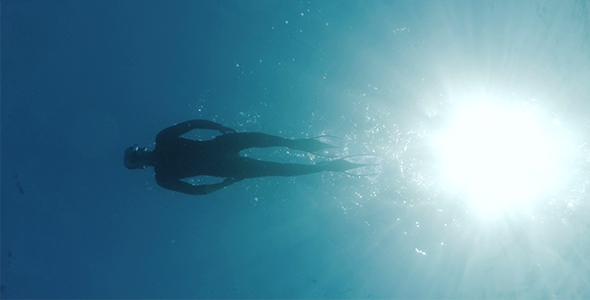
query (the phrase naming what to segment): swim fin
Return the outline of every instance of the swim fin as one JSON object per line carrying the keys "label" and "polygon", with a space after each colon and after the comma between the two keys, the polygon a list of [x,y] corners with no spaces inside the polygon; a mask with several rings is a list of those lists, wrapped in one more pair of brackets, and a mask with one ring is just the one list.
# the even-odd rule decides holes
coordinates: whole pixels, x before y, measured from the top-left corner
{"label": "swim fin", "polygon": [[337,137],[333,136],[321,136],[310,139],[319,142],[326,145],[326,148],[318,150],[312,151],[313,154],[328,157],[337,157],[342,156],[344,152],[343,148],[345,144],[343,140]]}
{"label": "swim fin", "polygon": [[341,159],[353,164],[358,165],[358,167],[349,169],[343,172],[347,174],[355,176],[362,176],[375,175],[381,173],[382,169],[381,162],[382,164],[382,158],[378,156],[372,155],[354,155],[356,156],[351,156]]}

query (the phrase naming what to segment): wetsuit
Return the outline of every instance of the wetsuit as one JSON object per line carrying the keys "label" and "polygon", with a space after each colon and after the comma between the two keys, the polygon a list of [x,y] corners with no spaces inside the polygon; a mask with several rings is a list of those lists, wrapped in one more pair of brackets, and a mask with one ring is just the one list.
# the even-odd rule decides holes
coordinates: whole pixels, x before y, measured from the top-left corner
{"label": "wetsuit", "polygon": [[[302,175],[325,171],[345,171],[353,167],[358,166],[344,161],[337,161],[316,165],[287,164],[263,161],[239,156],[240,151],[250,148],[287,147],[291,149],[311,152],[333,147],[312,139],[292,140],[261,133],[238,133],[232,129],[207,120],[190,120],[162,130],[156,137],[156,146],[153,152],[153,156],[156,180],[159,185],[165,188],[188,194],[199,195],[211,193],[246,178],[270,176],[293,176]],[[206,129],[217,130],[224,133],[211,140],[200,141],[180,137],[184,134],[195,129]],[[200,175],[222,177],[227,179],[220,183],[196,186],[180,180]]]}

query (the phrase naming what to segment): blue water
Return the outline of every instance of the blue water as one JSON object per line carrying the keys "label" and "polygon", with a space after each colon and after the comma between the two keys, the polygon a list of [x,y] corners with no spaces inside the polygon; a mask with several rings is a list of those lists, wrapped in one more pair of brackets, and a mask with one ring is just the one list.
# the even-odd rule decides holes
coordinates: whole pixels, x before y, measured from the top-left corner
{"label": "blue water", "polygon": [[[151,1],[2,1],[1,6],[1,135],[1,293],[4,298],[469,298],[590,298],[590,228],[589,209],[590,156],[587,145],[590,132],[590,5],[585,1]],[[426,141],[435,134],[459,97],[484,92],[508,101],[532,101],[559,119],[576,138],[572,169],[576,177],[556,195],[546,195],[532,211],[510,213],[484,224],[460,198],[438,186],[435,158]],[[196,118],[213,120],[243,132],[257,131],[292,138],[331,134],[347,140],[347,154],[373,153],[385,158],[380,176],[360,177],[326,173],[290,178],[247,179],[212,195],[197,197],[166,191],[155,184],[152,169],[129,171],[122,166],[123,149],[134,144],[152,147],[157,132],[176,123]],[[269,149],[251,155],[311,163],[315,158]]]}

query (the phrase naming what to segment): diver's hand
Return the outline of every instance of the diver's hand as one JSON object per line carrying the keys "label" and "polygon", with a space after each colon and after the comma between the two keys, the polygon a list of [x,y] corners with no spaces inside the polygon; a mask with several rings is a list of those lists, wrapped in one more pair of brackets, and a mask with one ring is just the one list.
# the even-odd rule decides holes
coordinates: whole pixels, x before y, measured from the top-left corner
{"label": "diver's hand", "polygon": [[237,133],[237,131],[231,128],[227,127],[222,127],[222,128],[218,130],[223,134],[232,133]]}

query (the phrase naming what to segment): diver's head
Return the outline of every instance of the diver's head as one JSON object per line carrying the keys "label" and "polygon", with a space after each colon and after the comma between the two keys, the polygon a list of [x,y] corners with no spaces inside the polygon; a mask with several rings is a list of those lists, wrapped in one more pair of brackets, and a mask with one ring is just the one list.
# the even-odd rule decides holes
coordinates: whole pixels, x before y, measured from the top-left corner
{"label": "diver's head", "polygon": [[124,164],[126,168],[131,169],[135,169],[144,168],[144,169],[148,166],[153,166],[153,159],[152,154],[154,153],[145,148],[141,148],[137,145],[133,145],[135,146],[130,147],[125,150],[124,157]]}

